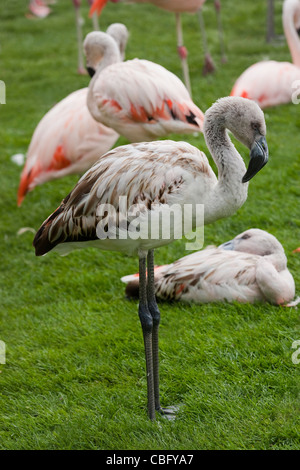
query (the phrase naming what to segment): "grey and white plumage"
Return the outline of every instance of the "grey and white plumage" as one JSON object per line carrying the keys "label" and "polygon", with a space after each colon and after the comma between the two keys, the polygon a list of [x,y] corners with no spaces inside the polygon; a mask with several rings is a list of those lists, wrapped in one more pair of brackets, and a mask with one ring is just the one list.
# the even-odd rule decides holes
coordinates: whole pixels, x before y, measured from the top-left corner
{"label": "grey and white plumage", "polygon": [[[155,267],[155,291],[158,298],[169,300],[192,301],[196,303],[202,303],[224,301],[235,301],[243,303],[266,302],[276,305],[285,304],[293,299],[295,295],[295,285],[293,277],[287,267],[287,261],[282,244],[271,234],[261,229],[249,229],[238,235],[232,240],[217,247],[211,246],[183,257],[170,264]],[[128,297],[138,297],[139,281],[138,274],[123,276],[122,281],[127,284],[126,291]]]}
{"label": "grey and white plumage", "polygon": [[[198,204],[204,204],[204,225],[234,214],[243,204],[247,198],[248,181],[267,163],[268,151],[265,137],[266,129],[263,112],[255,102],[241,98],[226,97],[219,100],[205,113],[204,132],[207,144],[218,170],[218,178],[213,172],[204,153],[184,142],[161,141],[138,143],[120,147],[105,154],[80,180],[54,213],[48,217],[37,232],[33,243],[38,257],[53,249],[65,251],[91,246],[109,250],[116,250],[130,254],[137,253],[139,257],[140,291],[139,298],[139,315],[143,332],[146,358],[148,401],[148,415],[151,420],[155,420],[155,410],[162,412],[159,397],[158,364],[158,331],[160,319],[160,313],[155,300],[154,283],[154,248],[174,241],[174,232],[170,233],[169,238],[152,237],[152,233],[147,232],[149,220],[159,225],[161,212],[164,218],[171,217],[171,207],[176,203],[179,212],[187,203],[194,207]],[[146,233],[149,238],[131,237],[129,215],[123,217],[120,205],[120,197],[126,197],[125,210],[134,205],[139,207],[141,233]],[[232,143],[227,133],[228,128],[238,139],[250,149],[250,161],[247,171],[243,160]],[[113,209],[112,215],[116,233],[109,233],[110,209]],[[99,224],[103,226],[105,235],[99,239]],[[146,281],[146,258],[148,267],[148,277]]]}
{"label": "grey and white plumage", "polygon": [[[207,144],[217,165],[219,173],[217,178],[203,152],[185,142],[161,141],[138,143],[118,147],[105,154],[85,174],[55,212],[43,224],[35,239],[37,254],[41,255],[53,248],[63,253],[90,245],[103,249],[119,251],[132,254],[151,249],[170,243],[173,239],[162,239],[140,238],[134,241],[130,236],[121,238],[118,232],[116,241],[108,236],[104,239],[99,239],[96,232],[100,222],[103,226],[110,221],[108,215],[99,215],[99,208],[104,204],[110,204],[115,210],[116,215],[110,226],[115,225],[121,232],[130,222],[130,218],[126,219],[126,224],[119,227],[119,196],[126,196],[127,210],[133,205],[138,203],[141,213],[141,234],[148,228],[149,217],[153,221],[162,212],[167,216],[169,212],[169,207],[177,204],[181,210],[185,204],[204,204],[204,224],[211,223],[218,219],[230,216],[243,205],[247,197],[248,183],[242,181],[247,171],[244,162],[227,135],[225,119],[237,138],[250,148],[257,145],[258,140],[264,136],[266,131],[263,113],[254,102],[241,98],[223,98],[207,111],[205,124]],[[249,121],[248,128],[244,123]]]}

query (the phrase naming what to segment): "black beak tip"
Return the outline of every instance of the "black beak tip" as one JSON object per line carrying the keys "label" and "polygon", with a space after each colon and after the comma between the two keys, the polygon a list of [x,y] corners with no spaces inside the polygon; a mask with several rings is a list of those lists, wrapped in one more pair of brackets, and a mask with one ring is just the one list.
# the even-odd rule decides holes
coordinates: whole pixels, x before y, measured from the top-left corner
{"label": "black beak tip", "polygon": [[247,174],[245,174],[242,179],[242,183],[246,183],[250,181],[251,177],[252,176],[248,176]]}
{"label": "black beak tip", "polygon": [[91,78],[95,75],[95,69],[91,67],[86,67],[86,69],[88,73]]}
{"label": "black beak tip", "polygon": [[266,139],[262,136],[261,138],[255,141],[251,149],[250,156],[250,160],[248,168],[245,174],[242,179],[242,183],[248,182],[265,166],[268,161],[268,149]]}

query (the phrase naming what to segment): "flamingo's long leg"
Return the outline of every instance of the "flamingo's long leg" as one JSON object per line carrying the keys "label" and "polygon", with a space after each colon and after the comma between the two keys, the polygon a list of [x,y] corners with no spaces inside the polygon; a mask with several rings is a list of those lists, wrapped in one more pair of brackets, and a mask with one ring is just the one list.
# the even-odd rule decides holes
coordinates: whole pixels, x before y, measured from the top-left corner
{"label": "flamingo's long leg", "polygon": [[168,419],[172,421],[175,417],[178,410],[178,406],[173,406],[166,408],[162,408],[160,404],[159,383],[159,350],[158,346],[159,342],[159,335],[160,313],[156,300],[155,291],[154,266],[154,250],[149,250],[147,258],[147,290],[148,308],[152,317],[153,322],[152,339],[153,372],[155,404],[155,409]]}
{"label": "flamingo's long leg", "polygon": [[147,291],[148,307],[151,314],[153,320],[152,341],[153,368],[154,383],[155,405],[155,409],[159,411],[161,410],[159,392],[159,353],[158,351],[159,335],[160,311],[157,305],[155,294],[154,271],[154,250],[150,250],[148,253],[147,262]]}
{"label": "flamingo's long leg", "polygon": [[147,385],[148,407],[148,415],[151,420],[155,420],[155,405],[154,388],[153,365],[152,342],[153,321],[152,316],[148,308],[147,293],[146,259],[146,256],[140,256],[139,261],[139,277],[140,281],[139,286],[139,316],[143,332],[146,363]]}
{"label": "flamingo's long leg", "polygon": [[203,75],[206,75],[215,71],[215,66],[212,58],[209,52],[208,47],[206,33],[204,21],[201,7],[198,11],[198,18],[201,32],[202,36],[204,53],[204,58]]}
{"label": "flamingo's long leg", "polygon": [[274,0],[268,0],[267,3],[267,42],[271,42],[275,38],[276,34],[275,35],[274,16]]}
{"label": "flamingo's long leg", "polygon": [[221,17],[221,4],[220,0],[215,0],[214,4],[215,6],[217,18],[218,26],[218,30],[220,46],[221,54],[221,61],[222,63],[226,63],[227,61],[227,59],[225,51],[224,37],[223,32],[223,27]]}
{"label": "flamingo's long leg", "polygon": [[[99,23],[98,16],[97,12],[94,12],[92,16],[92,20],[93,28],[94,31],[99,31],[100,29]],[[95,0],[88,0],[88,4],[89,4],[91,8]]]}
{"label": "flamingo's long leg", "polygon": [[176,19],[176,28],[177,42],[177,46],[178,54],[180,58],[182,66],[184,80],[186,87],[189,92],[190,96],[192,97],[191,85],[190,81],[189,68],[187,58],[187,50],[184,45],[183,41],[183,37],[181,21],[181,17],[180,13],[176,13],[175,15]]}
{"label": "flamingo's long leg", "polygon": [[80,1],[76,0],[73,0],[74,7],[75,9],[76,31],[77,36],[78,52],[78,73],[81,75],[86,75],[87,73],[84,66],[83,52],[82,45],[83,41],[82,32],[82,18],[80,12]]}

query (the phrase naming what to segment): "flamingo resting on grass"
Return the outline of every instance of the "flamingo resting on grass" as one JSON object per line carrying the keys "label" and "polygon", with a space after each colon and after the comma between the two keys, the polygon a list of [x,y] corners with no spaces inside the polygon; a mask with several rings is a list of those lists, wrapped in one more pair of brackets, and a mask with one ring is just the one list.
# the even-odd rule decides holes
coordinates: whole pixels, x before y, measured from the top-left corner
{"label": "flamingo resting on grass", "polygon": [[193,103],[187,90],[179,78],[158,64],[145,60],[136,59],[123,62],[120,61],[120,53],[115,42],[106,32],[93,32],[88,34],[84,42],[87,68],[92,78],[90,83],[87,101],[88,107],[94,119],[112,128],[132,142],[153,140],[171,133],[188,133],[201,132],[204,116],[201,110]]}
{"label": "flamingo resting on grass", "polygon": [[[86,87],[72,93],[54,106],[40,121],[33,134],[28,151],[25,165],[22,172],[18,192],[18,205],[20,206],[27,192],[33,190],[36,186],[51,180],[63,177],[70,174],[83,174],[96,161],[114,145],[119,136],[115,131],[94,120],[87,107],[88,88]],[[128,31],[124,24],[115,23],[108,27],[109,34],[116,42],[123,56],[128,38]]]}
{"label": "flamingo resting on grass", "polygon": [[297,33],[296,28],[299,24],[300,4],[300,0],[285,0],[283,6],[283,15],[282,15],[284,31],[291,53],[293,63],[287,62],[280,62],[272,60],[258,62],[247,69],[243,73],[236,81],[231,92],[231,96],[239,96],[248,98],[255,101],[263,108],[291,102],[296,91],[294,87],[296,81],[300,81],[300,40]]}
{"label": "flamingo resting on grass", "polygon": [[[118,251],[131,255],[136,254],[139,258],[139,316],[143,332],[146,362],[148,401],[148,415],[151,420],[155,420],[155,411],[169,413],[161,408],[159,396],[158,351],[158,334],[160,315],[155,296],[154,271],[154,248],[171,243],[178,236],[178,229],[189,226],[209,224],[235,213],[247,199],[248,182],[268,161],[268,152],[265,135],[266,129],[263,112],[255,102],[241,98],[227,97],[217,101],[205,114],[204,133],[207,145],[218,169],[218,179],[212,169],[204,153],[185,142],[159,141],[136,143],[115,148],[100,158],[91,169],[87,171],[57,209],[46,219],[37,232],[33,242],[38,257],[54,249],[65,255],[72,250],[91,246],[106,250]],[[242,158],[230,140],[227,129],[231,131],[236,138],[250,149],[250,160],[247,171]],[[204,220],[195,219],[198,204],[204,205]],[[169,234],[162,230],[162,220],[170,222]],[[190,210],[183,218],[185,204],[193,206],[194,217]],[[148,274],[146,279],[146,260],[148,265]]]}
{"label": "flamingo resting on grass", "polygon": [[[293,300],[295,293],[295,285],[293,277],[287,268],[287,260],[282,246],[278,240],[268,232],[258,229],[249,229],[238,235],[232,240],[217,247],[211,246],[203,250],[192,253],[168,265],[155,267],[155,293],[158,298],[170,300],[192,301],[197,303],[218,302],[216,301],[261,302],[269,302],[276,305],[285,304]],[[138,274],[123,277],[122,281],[127,284],[126,293],[128,297],[138,297],[139,287]]]}
{"label": "flamingo resting on grass", "polygon": [[[186,48],[184,45],[181,21],[181,14],[185,12],[190,13],[194,13],[198,12],[199,22],[200,28],[202,32],[204,51],[204,62],[203,71],[204,75],[212,72],[215,70],[215,66],[209,52],[206,38],[205,27],[202,15],[202,7],[205,1],[206,0],[133,0],[134,3],[151,3],[160,8],[175,13],[176,23],[177,48],[179,57],[181,61],[184,81],[191,97],[192,95],[188,63],[187,57],[188,53]],[[224,47],[223,33],[220,14],[221,6],[220,0],[215,0],[214,3],[217,15],[220,42],[221,46],[222,62],[226,62]],[[128,3],[132,2],[129,0],[95,0],[90,11],[90,15],[94,14],[96,11],[99,16],[102,10],[108,1],[115,3],[123,2]]]}

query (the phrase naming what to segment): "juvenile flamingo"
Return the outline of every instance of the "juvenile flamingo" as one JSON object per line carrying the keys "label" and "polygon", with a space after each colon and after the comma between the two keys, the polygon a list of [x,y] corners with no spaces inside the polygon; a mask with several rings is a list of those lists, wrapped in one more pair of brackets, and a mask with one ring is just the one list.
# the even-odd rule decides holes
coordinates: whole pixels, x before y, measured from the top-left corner
{"label": "juvenile flamingo", "polygon": [[[158,347],[158,334],[160,314],[155,297],[154,272],[154,249],[175,240],[175,230],[183,224],[193,225],[209,224],[221,218],[228,217],[235,213],[247,199],[248,181],[267,163],[268,153],[265,135],[266,129],[263,113],[257,104],[252,101],[240,98],[228,97],[217,101],[205,114],[204,133],[207,145],[218,169],[218,179],[212,169],[204,153],[184,142],[156,141],[131,144],[115,148],[102,157],[81,179],[57,209],[46,219],[37,232],[33,243],[37,257],[54,249],[65,254],[73,250],[91,246],[106,250],[114,250],[139,256],[139,315],[143,332],[146,360],[148,403],[148,415],[151,420],[155,420],[155,409],[163,413],[159,400]],[[242,158],[230,140],[227,129],[231,131],[236,138],[250,149],[250,161],[247,171]],[[198,204],[204,204],[204,220],[196,221],[190,211],[183,221],[183,210],[187,203],[196,210]],[[169,236],[161,235],[161,219],[170,221]],[[146,280],[146,258],[148,265],[148,274]],[[170,222],[173,214],[174,224]]]}
{"label": "juvenile flamingo", "polygon": [[300,4],[300,0],[285,0],[283,7],[283,13],[282,17],[284,30],[292,58],[293,63],[287,62],[280,62],[272,60],[258,62],[245,70],[235,83],[231,92],[231,96],[239,96],[248,98],[255,101],[263,108],[291,102],[293,96],[296,91],[293,87],[294,82],[300,79],[300,41],[295,26],[299,26]]}
{"label": "juvenile flamingo", "polygon": [[[168,265],[155,267],[155,292],[157,297],[167,300],[191,301],[201,303],[222,301],[255,302],[269,302],[276,305],[285,304],[293,299],[295,295],[295,285],[294,280],[287,267],[287,260],[282,246],[278,240],[268,232],[258,229],[249,229],[238,235],[232,240],[217,247],[211,246],[203,250],[188,255]],[[129,297],[138,297],[139,283],[138,275],[131,275],[121,278],[126,285],[126,292]]]}
{"label": "juvenile flamingo", "polygon": [[87,67],[92,79],[89,85],[87,104],[92,116],[98,121],[112,128],[132,142],[152,140],[173,133],[191,133],[202,131],[203,113],[192,101],[187,90],[179,78],[158,64],[145,60],[136,59],[124,62],[120,62],[120,53],[115,42],[108,34],[101,32],[93,32],[88,34],[84,42]]}
{"label": "juvenile flamingo", "polygon": [[[30,143],[25,164],[21,176],[18,192],[18,205],[20,206],[27,192],[31,191],[37,186],[51,180],[63,177],[70,174],[83,174],[99,157],[110,149],[115,143],[119,136],[115,131],[94,120],[87,107],[88,88],[86,87],[70,94],[48,111],[39,123],[34,132]],[[128,31],[124,24],[115,23],[108,28],[109,33],[116,41],[123,55],[128,38]]]}
{"label": "juvenile flamingo", "polygon": [[[209,52],[206,38],[205,27],[202,15],[202,6],[206,0],[133,0],[134,3],[151,3],[160,8],[175,13],[176,21],[177,50],[182,66],[184,81],[191,97],[192,94],[187,56],[187,50],[184,45],[181,21],[181,14],[185,12],[190,13],[194,13],[198,12],[200,28],[202,32],[204,49],[204,62],[203,73],[206,74],[215,71],[215,66]],[[226,60],[223,41],[223,35],[220,12],[221,8],[220,0],[215,0],[214,3],[216,10],[218,22],[219,35],[221,47],[222,61],[225,62]],[[115,3],[123,2],[128,3],[132,3],[130,0],[95,0],[90,10],[90,14],[97,12],[99,16],[102,10],[108,1]]]}

